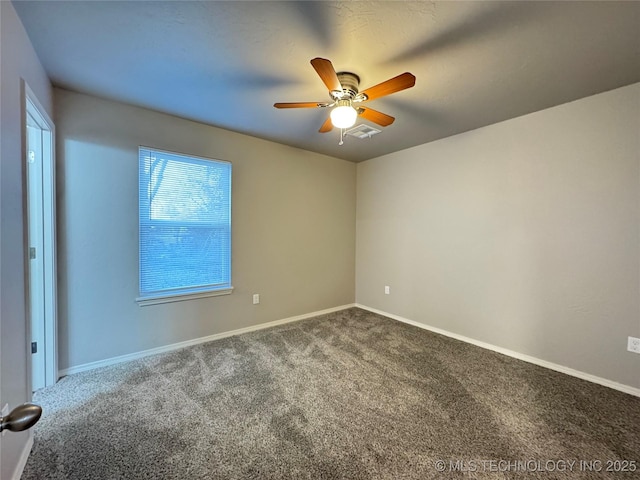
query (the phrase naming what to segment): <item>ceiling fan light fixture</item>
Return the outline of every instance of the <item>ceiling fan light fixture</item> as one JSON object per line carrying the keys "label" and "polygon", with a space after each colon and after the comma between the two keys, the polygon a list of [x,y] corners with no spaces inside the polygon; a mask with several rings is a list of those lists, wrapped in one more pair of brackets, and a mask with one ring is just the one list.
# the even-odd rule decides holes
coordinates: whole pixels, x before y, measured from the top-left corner
{"label": "ceiling fan light fixture", "polygon": [[[299,102],[275,103],[274,107],[279,109],[296,108],[331,108],[330,116],[324,122],[318,132],[323,133],[329,132],[335,127],[341,130],[341,144],[345,130],[354,126],[358,116],[384,127],[391,125],[396,118],[367,107],[359,106],[363,102],[395,93],[413,87],[415,83],[415,76],[408,72],[399,75],[367,89],[361,92],[359,91],[360,77],[352,72],[336,72],[330,60],[318,57],[311,60],[311,64],[329,92],[331,103],[321,102]],[[357,109],[353,107],[354,103],[358,105]]]}
{"label": "ceiling fan light fixture", "polygon": [[355,124],[357,116],[357,111],[351,106],[351,102],[348,100],[339,100],[336,107],[331,111],[330,116],[332,124],[337,128],[349,128]]}

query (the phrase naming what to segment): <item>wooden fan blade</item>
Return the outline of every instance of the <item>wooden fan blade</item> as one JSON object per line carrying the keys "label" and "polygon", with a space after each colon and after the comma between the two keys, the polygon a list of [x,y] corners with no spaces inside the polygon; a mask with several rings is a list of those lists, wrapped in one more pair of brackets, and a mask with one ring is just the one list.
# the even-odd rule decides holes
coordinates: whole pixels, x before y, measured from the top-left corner
{"label": "wooden fan blade", "polygon": [[310,61],[312,65],[326,86],[330,91],[336,90],[341,92],[343,90],[334,68],[332,64],[329,60],[321,58],[315,58]]}
{"label": "wooden fan blade", "polygon": [[383,113],[367,107],[360,107],[358,110],[360,116],[370,121],[382,126],[387,126],[392,124],[395,120],[395,118]]}
{"label": "wooden fan blade", "polygon": [[326,133],[332,130],[333,129],[333,125],[329,116],[322,126],[319,131],[321,133]]}
{"label": "wooden fan blade", "polygon": [[317,108],[325,104],[318,102],[292,102],[290,103],[275,103],[274,106],[276,108]]}
{"label": "wooden fan blade", "polygon": [[415,76],[408,72],[402,74],[365,90],[361,94],[367,95],[367,100],[370,100],[384,96],[415,86]]}

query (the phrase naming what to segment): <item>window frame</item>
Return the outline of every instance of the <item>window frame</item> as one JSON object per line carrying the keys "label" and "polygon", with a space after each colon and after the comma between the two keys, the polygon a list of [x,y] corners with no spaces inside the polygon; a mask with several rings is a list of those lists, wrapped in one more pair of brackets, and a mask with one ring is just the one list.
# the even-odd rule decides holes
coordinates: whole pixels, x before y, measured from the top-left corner
{"label": "window frame", "polygon": [[[198,156],[165,150],[139,145],[138,150],[138,295],[135,299],[139,306],[151,305],[189,300],[210,297],[228,295],[232,293],[234,289],[232,282],[232,186],[233,174],[232,163],[228,161]],[[141,290],[142,272],[142,250],[143,246],[141,241],[142,217],[144,213],[149,213],[150,206],[148,203],[143,207],[140,190],[142,186],[141,177],[141,154],[143,150],[155,154],[166,154],[187,160],[191,158],[198,162],[211,162],[221,164],[227,164],[229,169],[229,227],[228,236],[229,240],[228,249],[229,258],[228,265],[229,282],[220,287],[207,287],[199,288],[195,287],[188,291],[188,287],[168,289],[143,295]],[[149,220],[149,222],[180,227],[188,224],[191,228],[199,225],[195,222],[180,222],[168,220]],[[200,226],[213,225],[203,222]],[[148,210],[143,213],[144,207]]]}

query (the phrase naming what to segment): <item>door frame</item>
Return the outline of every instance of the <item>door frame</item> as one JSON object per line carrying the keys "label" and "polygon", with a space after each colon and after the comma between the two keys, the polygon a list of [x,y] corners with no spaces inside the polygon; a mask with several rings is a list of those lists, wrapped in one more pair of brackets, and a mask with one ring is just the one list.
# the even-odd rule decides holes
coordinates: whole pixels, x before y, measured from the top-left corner
{"label": "door frame", "polygon": [[26,272],[25,285],[27,301],[27,342],[29,387],[33,388],[32,376],[33,368],[31,360],[32,324],[32,300],[30,292],[31,271],[30,267],[29,222],[28,161],[27,121],[29,113],[35,118],[43,133],[42,143],[43,155],[42,167],[43,247],[44,276],[43,280],[44,290],[44,348],[45,354],[42,358],[44,365],[44,386],[54,385],[58,379],[57,330],[57,298],[56,225],[56,188],[55,165],[55,125],[27,83],[22,79],[22,140],[24,181],[25,243],[25,252]]}

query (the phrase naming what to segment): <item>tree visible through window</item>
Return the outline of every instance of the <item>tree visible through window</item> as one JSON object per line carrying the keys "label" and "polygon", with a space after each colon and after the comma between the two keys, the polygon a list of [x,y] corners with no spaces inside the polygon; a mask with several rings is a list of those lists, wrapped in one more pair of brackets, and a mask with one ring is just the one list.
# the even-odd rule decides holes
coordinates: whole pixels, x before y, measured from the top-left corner
{"label": "tree visible through window", "polygon": [[231,293],[231,163],[154,150],[139,147],[139,194],[140,300],[200,293],[204,292]]}

